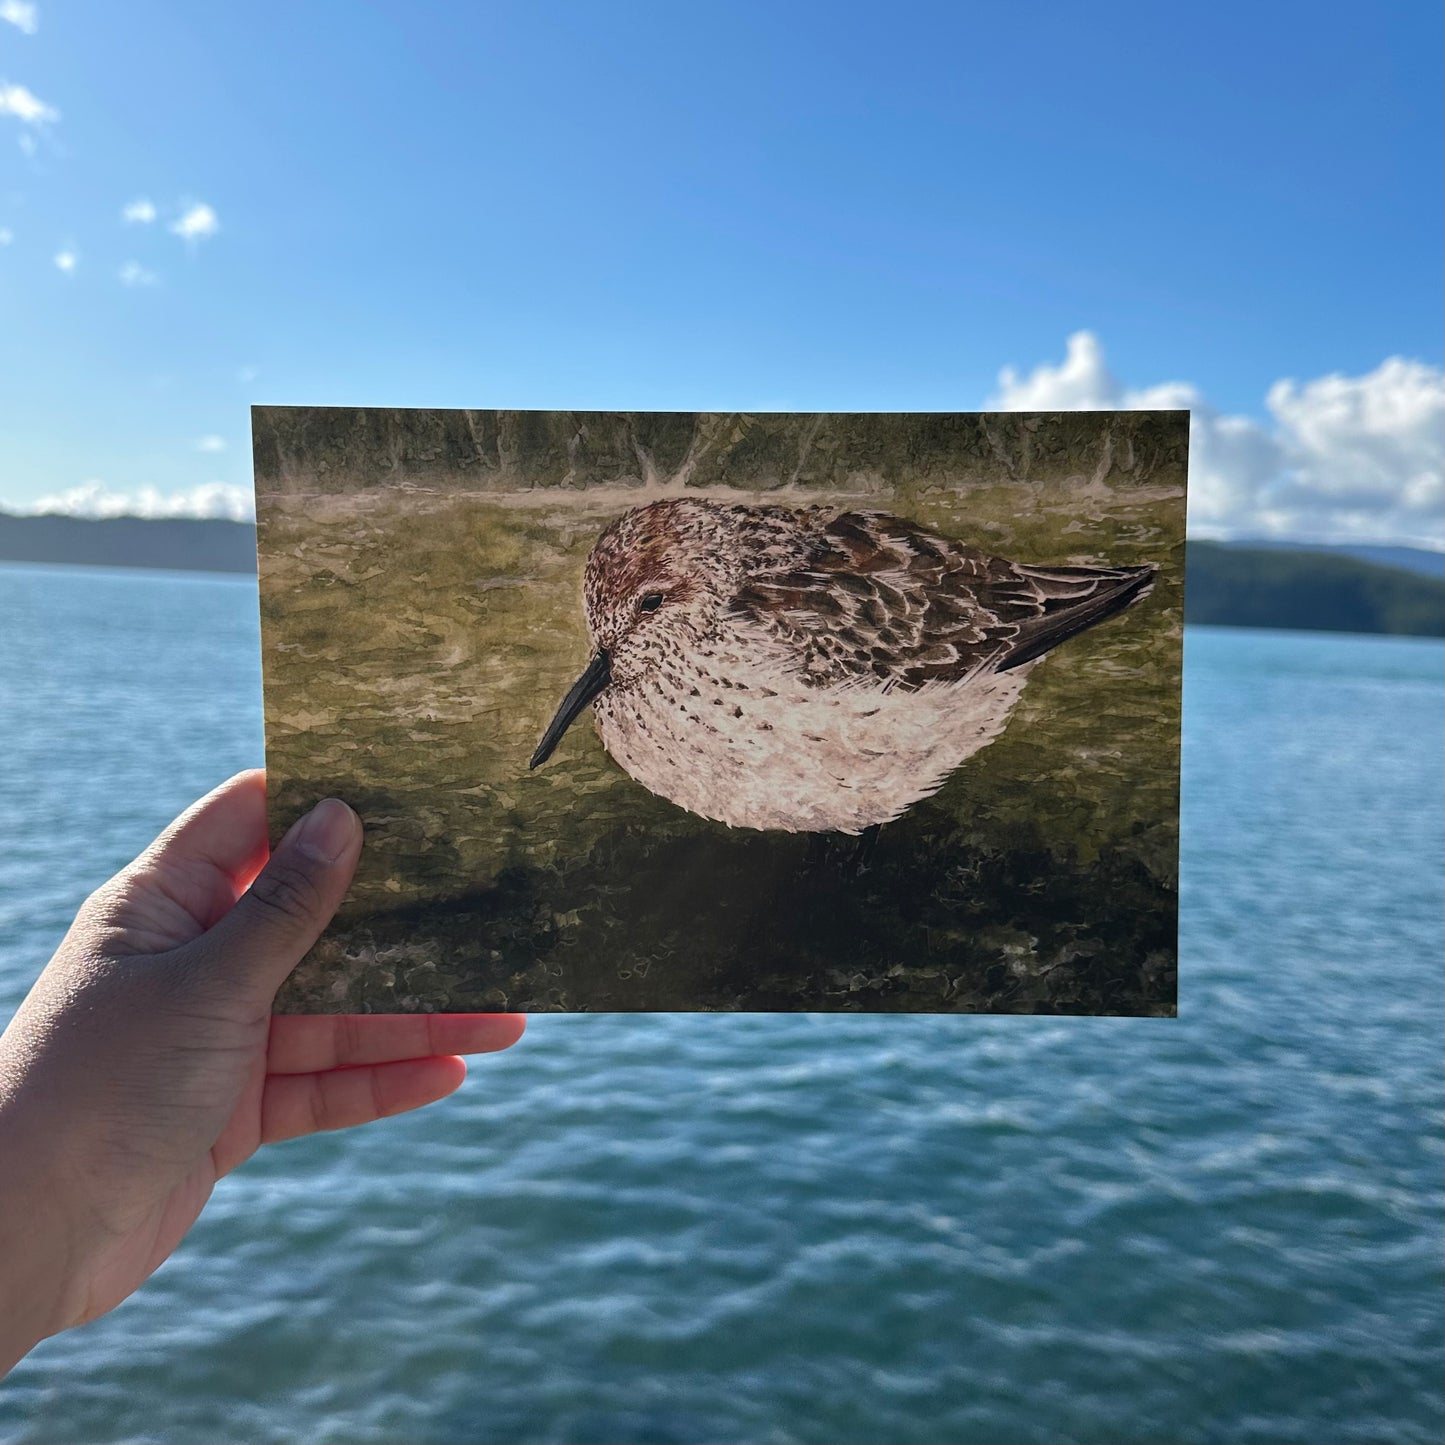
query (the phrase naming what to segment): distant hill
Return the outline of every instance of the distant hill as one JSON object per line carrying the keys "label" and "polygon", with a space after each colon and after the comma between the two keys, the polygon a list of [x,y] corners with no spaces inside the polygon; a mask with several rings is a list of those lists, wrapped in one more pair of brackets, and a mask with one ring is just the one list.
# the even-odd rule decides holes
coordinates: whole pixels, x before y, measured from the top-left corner
{"label": "distant hill", "polygon": [[0,511],[0,561],[255,573],[255,527],[249,523],[215,519],[147,519],[132,517],[89,519],[58,515],[18,516]]}
{"label": "distant hill", "polygon": [[1316,549],[1278,550],[1196,541],[1188,545],[1185,620],[1202,624],[1428,636],[1445,636],[1445,579]]}
{"label": "distant hill", "polygon": [[1334,544],[1284,541],[1269,539],[1235,539],[1223,544],[1233,549],[1302,552],[1349,557],[1433,577],[1445,577],[1445,552],[1422,548],[1361,543]]}
{"label": "distant hill", "polygon": [[[1263,546],[1197,541],[1189,543],[1186,595],[1186,621],[1217,625],[1436,636],[1445,635],[1445,578],[1432,568],[1439,555],[1420,549],[1271,544]],[[255,530],[252,524],[220,520],[119,518],[96,520],[59,516],[16,516],[0,512],[0,561],[255,573]],[[1408,554],[1402,563],[1383,565],[1378,555]]]}

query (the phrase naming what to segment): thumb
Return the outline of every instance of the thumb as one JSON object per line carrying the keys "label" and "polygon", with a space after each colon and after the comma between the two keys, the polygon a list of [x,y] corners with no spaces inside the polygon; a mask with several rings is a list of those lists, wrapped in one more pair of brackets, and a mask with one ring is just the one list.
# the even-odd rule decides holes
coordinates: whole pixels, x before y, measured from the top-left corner
{"label": "thumb", "polygon": [[268,1006],[277,989],[318,938],[340,904],[354,872],[362,844],[362,824],[351,808],[336,798],[322,800],[290,828],[250,886],[231,909],[200,941],[208,958],[208,971],[255,990]]}

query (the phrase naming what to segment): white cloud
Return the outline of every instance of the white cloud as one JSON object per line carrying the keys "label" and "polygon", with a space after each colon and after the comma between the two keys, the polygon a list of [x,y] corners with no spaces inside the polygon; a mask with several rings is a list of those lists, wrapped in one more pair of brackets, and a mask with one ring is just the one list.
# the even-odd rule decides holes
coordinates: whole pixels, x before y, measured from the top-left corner
{"label": "white cloud", "polygon": [[26,125],[41,126],[60,120],[60,111],[42,101],[24,86],[0,80],[0,115],[11,115]]}
{"label": "white cloud", "polygon": [[1392,357],[1363,377],[1332,375],[1305,382],[1278,380],[1264,399],[1269,421],[1219,413],[1192,383],[1168,382],[1141,389],[1123,387],[1109,371],[1097,336],[1083,331],[1069,337],[1063,363],[1039,366],[1026,375],[1005,367],[991,405],[1004,410],[1050,410],[1186,408],[1191,411],[1190,530],[1200,536],[1273,536],[1305,539],[1401,541],[1437,546],[1445,541],[1445,372],[1418,362]]}
{"label": "white cloud", "polygon": [[255,381],[260,375],[260,369],[252,364],[239,368],[237,374],[238,380],[243,384],[249,384]]}
{"label": "white cloud", "polygon": [[1445,514],[1445,403],[1440,370],[1396,356],[1364,377],[1352,378],[1334,374],[1301,384],[1291,379],[1274,383],[1266,400],[1285,440],[1290,473],[1279,489],[1278,503],[1286,507],[1326,499],[1331,507],[1348,515],[1369,515],[1383,507],[1428,521]]}
{"label": "white cloud", "polygon": [[121,219],[128,224],[150,224],[157,219],[157,208],[148,198],[140,197],[124,205],[121,211]]}
{"label": "white cloud", "polygon": [[1110,410],[1118,407],[1119,385],[1107,369],[1100,343],[1092,333],[1080,330],[1067,339],[1065,361],[1058,368],[1041,364],[1026,378],[1009,365],[999,373],[999,393],[989,404],[1002,411]]}
{"label": "white cloud", "polygon": [[133,259],[122,264],[117,273],[122,284],[128,287],[137,288],[151,287],[158,284],[159,278],[156,272],[147,268]]}
{"label": "white cloud", "polygon": [[34,35],[38,28],[38,7],[32,0],[0,0],[0,21],[7,22],[28,35]]}
{"label": "white cloud", "polygon": [[9,246],[14,241],[14,233],[8,228],[0,227],[0,247]]}
{"label": "white cloud", "polygon": [[178,219],[172,223],[169,229],[175,234],[185,240],[193,242],[205,237],[213,235],[220,229],[218,218],[213,208],[204,203],[196,202],[187,204]]}
{"label": "white cloud", "polygon": [[217,435],[207,435],[200,438],[196,443],[196,450],[207,453],[217,453],[225,450],[227,445],[225,439]]}
{"label": "white cloud", "polygon": [[55,254],[53,261],[55,266],[64,273],[69,274],[74,271],[78,263],[78,255],[72,247],[64,247]]}
{"label": "white cloud", "polygon": [[151,518],[181,517],[250,520],[254,519],[254,498],[250,489],[220,482],[204,483],[189,489],[164,493],[151,486],[144,486],[132,492],[113,491],[99,481],[91,481],[60,493],[39,499],[30,509],[33,514],[59,514],[86,517],[136,516]]}

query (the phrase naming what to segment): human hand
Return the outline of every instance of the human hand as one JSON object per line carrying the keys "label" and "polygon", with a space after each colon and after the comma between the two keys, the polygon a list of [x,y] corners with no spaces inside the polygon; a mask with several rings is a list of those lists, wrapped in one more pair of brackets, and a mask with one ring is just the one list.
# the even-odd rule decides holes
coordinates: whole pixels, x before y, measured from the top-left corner
{"label": "human hand", "polygon": [[467,1069],[458,1054],[502,1050],[522,1035],[521,1015],[271,1016],[274,994],[329,921],[351,880],[362,845],[361,823],[346,805],[327,799],[291,829],[268,860],[264,773],[253,771],[234,777],[182,815],[152,846],[88,899],[0,1041],[0,1375],[42,1338],[103,1314],[125,1299],[167,1258],[195,1220],[217,1181],[266,1143],[367,1122],[439,1100],[459,1087]]}

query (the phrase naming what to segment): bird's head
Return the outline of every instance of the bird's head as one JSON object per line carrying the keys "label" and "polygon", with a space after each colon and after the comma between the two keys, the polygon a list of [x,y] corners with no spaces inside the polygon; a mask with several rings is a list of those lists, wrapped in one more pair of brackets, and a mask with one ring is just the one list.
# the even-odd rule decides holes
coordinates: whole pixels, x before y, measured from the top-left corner
{"label": "bird's head", "polygon": [[727,544],[731,531],[728,507],[692,499],[664,500],[631,510],[607,526],[588,556],[584,578],[586,614],[593,655],[587,667],[561,703],[528,765],[535,768],[548,758],[571,723],[606,689],[626,690],[639,686],[670,657],[684,655],[714,633],[734,587],[737,562]]}

